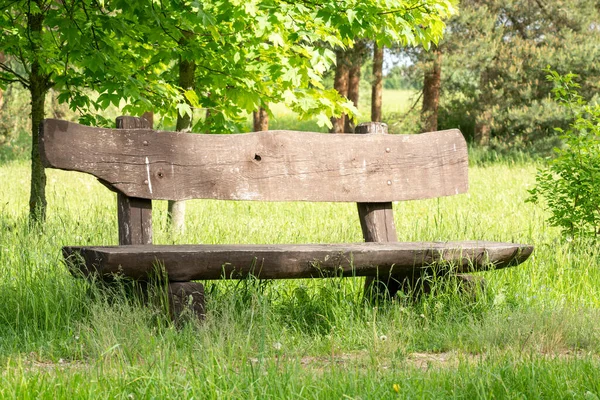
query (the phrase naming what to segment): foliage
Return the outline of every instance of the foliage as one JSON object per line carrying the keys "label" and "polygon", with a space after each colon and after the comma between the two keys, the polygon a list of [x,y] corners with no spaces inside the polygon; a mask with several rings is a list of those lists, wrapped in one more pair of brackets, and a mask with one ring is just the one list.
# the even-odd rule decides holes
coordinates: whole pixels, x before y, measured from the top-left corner
{"label": "foliage", "polygon": [[[561,74],[576,70],[581,76],[581,96],[590,101],[600,90],[600,64],[591,60],[600,59],[600,4],[595,0],[555,0],[542,2],[525,0],[466,0],[461,2],[461,13],[448,21],[448,28],[440,47],[443,53],[442,82],[439,116],[439,129],[460,127],[469,140],[474,137],[477,124],[490,126],[492,145],[498,150],[514,148],[529,151],[535,144],[539,149],[550,148],[556,137],[554,127],[567,128],[571,116],[549,99],[552,87],[545,79],[544,67],[549,64]],[[413,79],[421,82],[428,60],[418,48],[408,51],[415,63],[413,67]]]}
{"label": "foliage", "polygon": [[560,227],[567,236],[595,236],[600,234],[600,104],[587,104],[579,93],[580,85],[575,82],[576,75],[572,74],[560,75],[554,71],[549,71],[548,80],[556,85],[553,90],[556,101],[563,105],[567,111],[574,119],[567,130],[556,128],[564,142],[564,147],[556,149],[556,156],[549,165],[539,170],[536,179],[536,187],[530,191],[532,196],[530,200],[537,203],[543,200],[551,215],[548,221],[551,225]]}
{"label": "foliage", "polygon": [[407,66],[394,66],[384,77],[384,89],[417,89],[418,85],[416,81],[410,77]]}
{"label": "foliage", "polygon": [[28,119],[22,117],[30,113],[30,108],[24,90],[20,87],[16,85],[10,85],[2,94],[0,101],[0,148],[7,146],[22,132],[28,132],[31,130]]}
{"label": "foliage", "polygon": [[[238,129],[236,123],[244,120],[244,114],[274,102],[284,102],[302,116],[315,117],[321,126],[330,124],[329,116],[357,111],[348,100],[321,85],[323,74],[334,61],[333,52],[326,46],[352,46],[355,37],[373,37],[381,43],[398,42],[427,45],[441,37],[445,18],[455,12],[451,0],[430,0],[414,3],[397,0],[385,2],[353,0],[297,3],[280,0],[257,0],[245,2],[180,0],[167,2],[133,2],[125,0],[103,1],[89,0],[56,2],[52,0],[0,0],[0,90],[10,83],[21,83],[31,93],[32,159],[30,214],[33,222],[44,221],[46,205],[44,169],[39,156],[37,126],[44,117],[44,99],[50,88],[60,91],[59,100],[82,113],[82,123],[112,126],[112,121],[101,118],[96,111],[126,103],[122,113],[137,114],[151,110],[173,121],[177,115],[192,116],[192,108],[206,110],[206,116],[195,129],[220,132]],[[179,62],[194,60],[196,89],[177,87]]]}
{"label": "foliage", "polygon": [[[84,124],[105,124],[109,122],[96,119],[97,112],[110,104],[117,105],[126,102],[123,113],[136,114],[152,109],[163,117],[166,124],[172,123],[177,114],[191,114],[194,109],[207,111],[207,118],[197,119],[195,130],[217,132],[237,130],[248,112],[273,103],[283,102],[303,118],[316,118],[320,126],[329,124],[329,116],[356,112],[352,104],[322,84],[323,75],[334,62],[334,56],[327,46],[352,46],[355,35],[367,35],[387,44],[395,41],[425,45],[440,38],[444,25],[442,19],[455,12],[449,0],[431,0],[415,5],[396,0],[383,6],[377,1],[304,3],[264,0],[249,2],[212,1],[208,2],[183,1],[150,3],[118,1],[84,4],[87,26],[91,26],[94,34],[90,52],[81,51],[73,57],[80,64],[81,78],[79,85],[57,82],[63,88],[62,101],[68,101],[71,107],[82,111]],[[196,91],[185,91],[177,87],[177,62],[180,58],[194,61],[196,65]],[[91,98],[83,88],[91,88],[100,94],[97,99]]]}

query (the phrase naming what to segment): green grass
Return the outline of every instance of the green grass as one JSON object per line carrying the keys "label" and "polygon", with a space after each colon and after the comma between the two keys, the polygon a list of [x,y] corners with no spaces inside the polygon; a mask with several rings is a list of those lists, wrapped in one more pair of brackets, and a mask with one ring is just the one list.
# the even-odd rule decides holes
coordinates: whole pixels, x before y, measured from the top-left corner
{"label": "green grass", "polygon": [[[207,320],[202,326],[191,321],[177,329],[166,320],[161,306],[145,307],[118,293],[108,297],[88,282],[70,277],[61,261],[60,246],[117,243],[115,196],[90,177],[75,173],[48,171],[48,221],[43,230],[27,227],[28,172],[25,160],[0,165],[0,323],[0,398],[430,398],[596,398],[600,393],[600,329],[600,256],[597,245],[577,246],[563,242],[555,229],[546,226],[544,211],[524,201],[534,180],[535,165],[524,163],[499,163],[470,169],[470,193],[460,196],[394,204],[400,241],[482,239],[532,243],[537,247],[531,259],[520,267],[486,273],[487,291],[476,298],[462,296],[454,286],[436,283],[433,294],[415,302],[403,298],[375,307],[363,302],[361,278],[320,280],[207,282]],[[158,201],[154,212],[156,243],[298,243],[357,242],[362,238],[354,204],[276,203],[189,201],[186,235],[172,239],[165,228],[166,205]]]}
{"label": "green grass", "polygon": [[[297,114],[291,111],[283,104],[273,104],[271,107],[274,116],[270,118],[269,124],[269,128],[274,130],[279,129],[292,129],[304,131],[323,132],[327,132],[327,127],[319,127],[314,120],[300,120]],[[406,111],[413,105],[415,92],[411,90],[385,90],[383,93],[383,108],[382,112],[385,114],[391,113],[398,114]],[[359,102],[359,113],[357,116],[358,123],[366,122],[371,120],[371,105],[370,96],[364,95]],[[249,130],[251,130],[251,115],[249,117]]]}
{"label": "green grass", "polygon": [[[399,398],[597,398],[600,394],[600,251],[597,244],[566,243],[555,229],[547,226],[544,211],[525,201],[537,168],[530,158],[516,153],[509,156],[471,149],[470,190],[467,195],[394,204],[396,227],[401,241],[479,239],[531,243],[537,247],[529,262],[515,268],[484,273],[488,289],[476,297],[462,295],[454,285],[435,281],[433,293],[415,302],[403,297],[375,307],[363,301],[361,278],[319,280],[206,282],[208,319],[201,326],[192,320],[176,328],[166,318],[162,305],[143,306],[125,295],[126,285],[105,293],[89,282],[71,277],[61,261],[60,246],[117,244],[115,196],[90,177],[70,172],[48,171],[48,221],[43,229],[28,227],[26,215],[29,185],[26,139],[22,134],[11,148],[0,152],[0,398]],[[304,243],[359,242],[362,236],[354,204],[276,203],[189,201],[186,235],[171,238],[166,229],[166,203],[155,201],[154,222],[156,243]],[[284,108],[276,106],[271,129],[322,130],[311,121],[302,122]],[[385,91],[386,113],[401,113],[412,105],[409,91]],[[359,121],[368,120],[369,104],[361,104]]]}

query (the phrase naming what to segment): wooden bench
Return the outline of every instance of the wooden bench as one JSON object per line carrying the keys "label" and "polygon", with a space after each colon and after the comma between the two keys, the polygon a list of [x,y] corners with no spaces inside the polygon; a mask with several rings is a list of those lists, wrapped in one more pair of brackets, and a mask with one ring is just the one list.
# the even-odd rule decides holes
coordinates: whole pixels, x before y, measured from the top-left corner
{"label": "wooden bench", "polygon": [[[40,130],[40,148],[45,167],[90,173],[118,194],[119,246],[85,247],[64,247],[63,253],[70,268],[80,274],[106,277],[118,274],[143,281],[160,265],[168,277],[170,298],[177,313],[190,298],[198,315],[204,312],[203,285],[192,280],[239,279],[252,275],[262,279],[282,279],[339,276],[366,276],[366,290],[384,287],[392,297],[402,282],[414,280],[432,265],[456,273],[501,268],[516,265],[526,260],[534,249],[528,245],[480,241],[398,243],[392,212],[392,201],[422,199],[466,193],[468,186],[468,164],[466,143],[459,130],[451,130],[413,135],[386,135],[386,124],[360,124],[356,131],[368,134],[342,135],[287,131],[272,131],[230,135],[192,134],[154,131],[144,118],[118,117],[116,129],[95,128],[58,120],[43,120]],[[272,201],[356,202],[365,242],[352,244],[210,245],[152,245],[152,199],[168,200],[205,199]]]}

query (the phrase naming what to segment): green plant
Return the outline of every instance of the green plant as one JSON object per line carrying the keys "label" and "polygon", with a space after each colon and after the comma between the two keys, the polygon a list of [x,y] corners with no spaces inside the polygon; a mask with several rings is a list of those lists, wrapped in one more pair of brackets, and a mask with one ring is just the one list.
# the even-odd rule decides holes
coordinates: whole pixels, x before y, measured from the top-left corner
{"label": "green plant", "polygon": [[555,150],[556,156],[548,165],[539,169],[536,178],[536,185],[530,192],[530,201],[538,203],[542,197],[551,215],[548,221],[551,225],[560,227],[567,236],[574,237],[597,236],[600,232],[600,104],[588,104],[578,92],[579,86],[575,81],[576,74],[561,75],[554,71],[547,69],[549,81],[554,83],[553,93],[556,101],[566,107],[573,117],[573,121],[567,130],[556,128],[564,142],[564,146]]}

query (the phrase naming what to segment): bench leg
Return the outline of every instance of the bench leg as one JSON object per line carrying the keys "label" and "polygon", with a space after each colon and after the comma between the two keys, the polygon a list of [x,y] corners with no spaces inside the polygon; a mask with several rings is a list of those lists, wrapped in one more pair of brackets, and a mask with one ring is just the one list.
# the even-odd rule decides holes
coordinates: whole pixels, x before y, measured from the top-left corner
{"label": "bench leg", "polygon": [[192,282],[170,282],[168,285],[169,310],[171,317],[174,321],[178,321],[179,319],[185,312],[187,310],[200,321],[204,320],[205,316],[204,285],[200,283]]}
{"label": "bench leg", "polygon": [[365,299],[371,303],[376,303],[392,299],[402,287],[402,283],[405,278],[393,276],[385,280],[383,280],[377,277],[369,276],[365,278],[364,293]]}
{"label": "bench leg", "polygon": [[[420,276],[392,276],[385,280],[375,277],[367,277],[365,281],[364,294],[366,299],[371,303],[375,303],[392,299],[400,291],[408,295],[416,300],[422,295],[431,293],[431,281]],[[481,292],[485,291],[486,283],[484,277],[466,274],[452,274],[444,277],[443,279],[454,280],[461,294],[475,298]]]}
{"label": "bench leg", "polygon": [[204,287],[202,283],[190,282],[169,282],[165,288],[165,283],[157,282],[150,282],[141,280],[137,281],[133,280],[116,280],[108,278],[107,279],[96,281],[96,290],[90,290],[90,295],[100,294],[109,299],[116,299],[123,296],[133,299],[143,305],[147,305],[165,307],[164,300],[168,301],[168,308],[169,316],[173,322],[178,322],[185,313],[196,318],[200,321],[204,320],[205,314]]}
{"label": "bench leg", "polygon": [[[486,282],[483,277],[469,274],[448,274],[448,275],[438,278],[442,280],[442,284],[446,283],[447,284],[455,285],[459,294],[475,300],[479,294],[486,290]],[[412,278],[405,278],[402,282],[399,289],[414,299],[418,299],[422,295],[430,294],[432,290],[432,282],[428,279],[418,278],[416,279]]]}

